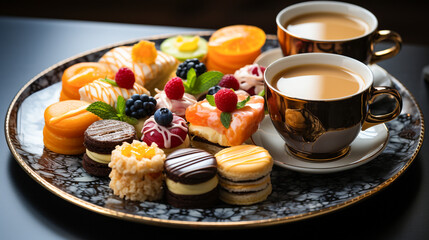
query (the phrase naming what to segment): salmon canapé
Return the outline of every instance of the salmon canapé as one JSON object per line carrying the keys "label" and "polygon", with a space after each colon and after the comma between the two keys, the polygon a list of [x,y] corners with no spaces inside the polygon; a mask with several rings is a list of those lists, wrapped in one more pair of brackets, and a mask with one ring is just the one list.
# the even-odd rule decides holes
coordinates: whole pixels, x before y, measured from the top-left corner
{"label": "salmon canap\u00e9", "polygon": [[[211,142],[216,143],[222,146],[233,146],[243,144],[258,128],[260,123],[264,117],[264,98],[260,96],[250,96],[250,99],[243,108],[234,110],[231,114],[232,116],[232,120],[228,129],[224,127],[220,118],[221,112],[217,107],[213,106],[205,99],[187,108],[186,113],[186,118],[189,123],[189,130],[190,134],[203,138]],[[246,99],[247,95],[237,95],[239,101]]]}

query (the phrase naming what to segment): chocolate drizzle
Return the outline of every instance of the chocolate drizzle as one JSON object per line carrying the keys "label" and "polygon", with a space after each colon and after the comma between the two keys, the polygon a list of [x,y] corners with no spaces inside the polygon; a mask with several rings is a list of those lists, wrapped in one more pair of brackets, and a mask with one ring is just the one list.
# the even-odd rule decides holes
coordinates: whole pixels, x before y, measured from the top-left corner
{"label": "chocolate drizzle", "polygon": [[190,148],[185,148],[183,149],[179,149],[169,154],[165,162],[165,172],[168,178],[176,182],[187,184],[196,184],[204,182],[209,180],[215,176],[217,172],[217,165],[216,160],[213,155],[205,151],[200,149]]}

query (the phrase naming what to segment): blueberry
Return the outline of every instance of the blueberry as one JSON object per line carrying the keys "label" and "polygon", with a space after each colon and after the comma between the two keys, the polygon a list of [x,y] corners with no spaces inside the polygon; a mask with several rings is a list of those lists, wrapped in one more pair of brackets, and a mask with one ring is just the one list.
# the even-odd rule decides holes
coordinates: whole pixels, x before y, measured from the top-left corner
{"label": "blueberry", "polygon": [[134,100],[131,98],[126,101],[126,106],[129,107],[134,104]]}
{"label": "blueberry", "polygon": [[145,110],[141,108],[142,109],[138,109],[137,112],[138,118],[142,118],[146,117],[146,111]]}
{"label": "blueberry", "polygon": [[132,112],[129,107],[125,107],[125,114],[129,116],[130,116]]}
{"label": "blueberry", "polygon": [[214,86],[210,88],[209,89],[207,94],[209,95],[213,95],[218,92],[221,88],[221,87],[217,85],[215,86]]}
{"label": "blueberry", "polygon": [[155,98],[151,97],[150,96],[149,101],[152,102],[156,107],[157,101]]}
{"label": "blueberry", "polygon": [[133,111],[132,113],[131,111],[131,117],[137,118],[138,120],[139,117],[137,112]]}
{"label": "blueberry", "polygon": [[140,99],[140,95],[138,94],[133,94],[131,97],[131,99],[135,100],[133,101]]}
{"label": "blueberry", "polygon": [[169,126],[171,123],[173,119],[173,115],[171,111],[169,109],[165,108],[161,108],[157,110],[156,109],[154,116],[155,121],[160,125],[165,126]]}
{"label": "blueberry", "polygon": [[134,105],[136,109],[139,109],[143,107],[143,101],[139,99],[135,101],[134,100]]}
{"label": "blueberry", "polygon": [[138,95],[140,94],[134,94],[126,102],[125,114],[131,117],[137,118],[137,119],[146,117],[147,116],[153,115],[157,102],[155,98],[146,94]]}
{"label": "blueberry", "polygon": [[147,94],[143,94],[140,96],[140,100],[144,102],[147,102],[149,100],[149,96]]}
{"label": "blueberry", "polygon": [[195,64],[194,62],[189,62],[187,65],[187,67],[188,69],[193,68],[194,68]]}
{"label": "blueberry", "polygon": [[143,104],[143,108],[148,112],[153,112],[154,108],[155,110],[155,105],[151,102],[146,102]]}
{"label": "blueberry", "polygon": [[196,75],[198,76],[202,74],[207,71],[207,69],[204,63],[199,61],[197,58],[193,58],[195,59],[188,59],[179,65],[176,71],[176,75],[181,78],[184,79],[188,78],[187,77],[187,74],[190,68],[194,68],[195,72],[196,70]]}

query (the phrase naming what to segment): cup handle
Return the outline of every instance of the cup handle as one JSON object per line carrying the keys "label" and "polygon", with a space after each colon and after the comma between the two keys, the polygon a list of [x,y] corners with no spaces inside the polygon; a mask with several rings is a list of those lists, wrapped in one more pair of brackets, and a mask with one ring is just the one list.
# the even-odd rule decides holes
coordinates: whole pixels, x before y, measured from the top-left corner
{"label": "cup handle", "polygon": [[383,95],[385,94],[391,96],[395,99],[395,109],[389,113],[384,114],[380,115],[373,115],[369,109],[366,119],[362,125],[362,131],[363,131],[373,126],[392,120],[398,116],[401,112],[402,108],[402,99],[398,91],[395,89],[388,87],[380,86],[382,87],[374,87],[371,92],[371,96],[369,100],[369,104],[370,104],[374,101],[377,96]]}
{"label": "cup handle", "polygon": [[[371,45],[371,50],[372,54],[370,62],[375,63],[392,57],[399,53],[400,50],[402,46],[402,40],[401,36],[397,33],[393,31],[387,30],[379,30],[374,34],[373,39]],[[389,41],[394,43],[394,46],[391,47],[383,50],[377,51],[375,53],[375,46],[378,42],[379,43],[385,41]]]}

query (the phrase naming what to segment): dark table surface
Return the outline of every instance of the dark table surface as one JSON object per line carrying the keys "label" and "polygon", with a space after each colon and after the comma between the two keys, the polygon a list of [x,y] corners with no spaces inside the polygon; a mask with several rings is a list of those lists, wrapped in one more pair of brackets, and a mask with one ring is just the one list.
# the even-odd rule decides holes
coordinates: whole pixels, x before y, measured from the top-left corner
{"label": "dark table surface", "polygon": [[[221,231],[166,228],[125,221],[118,219],[104,216],[76,206],[56,196],[34,181],[20,166],[11,154],[4,137],[0,144],[0,239],[97,239],[111,236],[126,237],[134,235],[141,238],[182,234],[186,237],[204,237],[211,233],[218,235],[235,235],[245,237],[257,233],[267,234],[272,237],[283,237],[288,239],[305,238],[321,239],[325,237],[347,239],[429,239],[429,143],[425,141],[417,157],[408,169],[388,187],[366,199],[343,209],[313,218],[275,226]],[[200,29],[75,21],[0,17],[0,83],[1,115],[5,116],[10,102],[22,86],[39,72],[60,61],[85,51],[118,42],[153,35],[195,31]],[[405,44],[400,54],[389,60],[384,61],[378,64],[401,81],[415,97],[425,115],[429,114],[429,85],[424,81],[422,70],[429,62],[429,46]]]}

